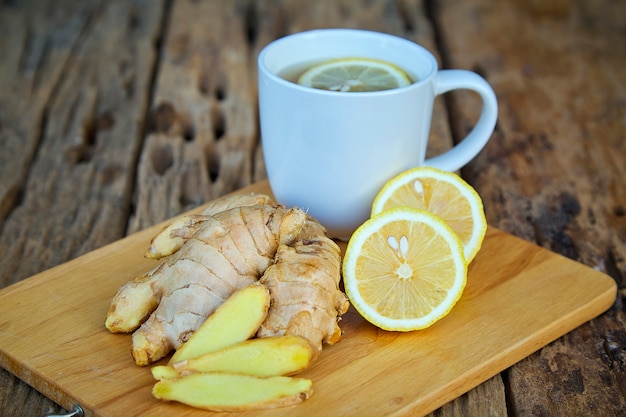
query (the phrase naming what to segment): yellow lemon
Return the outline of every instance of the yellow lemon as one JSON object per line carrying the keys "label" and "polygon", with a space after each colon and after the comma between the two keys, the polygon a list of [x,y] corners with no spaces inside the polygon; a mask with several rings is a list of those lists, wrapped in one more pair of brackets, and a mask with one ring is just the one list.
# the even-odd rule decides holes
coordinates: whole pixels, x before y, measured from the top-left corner
{"label": "yellow lemon", "polygon": [[309,87],[326,90],[344,92],[368,92],[385,90],[407,86],[412,82],[405,72],[394,65],[386,62],[373,59],[359,58],[345,58],[325,62],[314,66],[303,73],[298,80],[298,84]]}
{"label": "yellow lemon", "polygon": [[467,267],[461,243],[457,236],[442,219],[425,211],[403,207],[387,210],[371,218],[356,230],[348,243],[343,263],[343,277],[345,290],[352,304],[365,319],[382,329],[397,331],[409,331],[426,328],[448,314],[461,296],[466,283]]}
{"label": "yellow lemon", "polygon": [[487,225],[482,201],[478,193],[466,182],[460,177],[454,173],[428,167],[419,167],[404,172],[387,182],[376,197],[372,207],[372,216],[385,210],[396,207],[409,207],[426,210],[442,218],[455,232],[463,244],[465,257],[468,263],[472,261],[481,247],[487,229]]}

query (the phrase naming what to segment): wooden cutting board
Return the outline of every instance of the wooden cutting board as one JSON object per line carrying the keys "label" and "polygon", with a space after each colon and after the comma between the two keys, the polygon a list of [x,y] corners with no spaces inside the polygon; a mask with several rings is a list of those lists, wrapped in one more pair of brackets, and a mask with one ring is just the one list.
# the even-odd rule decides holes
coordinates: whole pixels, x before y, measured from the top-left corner
{"label": "wooden cutting board", "polygon": [[[428,329],[409,333],[385,332],[367,323],[351,308],[340,323],[345,335],[340,343],[325,348],[319,359],[301,375],[313,379],[314,395],[302,405],[275,410],[224,414],[230,416],[412,416],[426,414],[474,387],[552,341],[608,309],[616,298],[616,284],[609,276],[490,227],[481,251],[470,266],[467,286],[461,299],[449,315]],[[136,366],[130,356],[130,335],[111,335],[102,325],[112,297],[123,283],[155,265],[142,257],[149,240],[162,226],[157,225],[11,286],[0,291],[0,365],[66,408],[81,404],[87,416],[204,416],[213,414],[175,403],[160,402],[151,396],[152,380],[149,368]],[[246,190],[269,192],[268,183],[262,182]]]}

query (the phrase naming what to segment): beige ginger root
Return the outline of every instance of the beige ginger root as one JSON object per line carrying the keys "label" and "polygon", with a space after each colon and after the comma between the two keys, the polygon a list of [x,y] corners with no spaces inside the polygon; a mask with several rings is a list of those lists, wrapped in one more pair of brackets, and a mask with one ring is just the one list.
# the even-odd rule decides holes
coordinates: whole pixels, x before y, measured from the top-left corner
{"label": "beige ginger root", "polygon": [[341,261],[339,247],[326,236],[324,228],[315,220],[308,218],[303,229],[295,243],[291,245],[281,245],[278,249],[275,263],[266,270],[260,282],[269,288],[272,301],[268,315],[257,333],[258,337],[265,337],[285,334],[299,336],[307,339],[316,350],[317,355],[321,352],[323,343],[334,344],[341,339],[341,330],[338,325],[338,318],[348,310],[349,303],[346,297],[339,289]]}
{"label": "beige ginger root", "polygon": [[[130,332],[141,326],[134,332],[132,354],[137,364],[144,365],[160,359],[179,346],[234,292],[255,282],[273,261],[278,245],[291,244],[302,228],[306,216],[300,209],[263,204],[228,209],[193,224],[196,229],[185,241],[176,252],[165,258],[163,263],[145,275],[136,278],[122,287],[114,297],[106,319],[106,327],[112,332]],[[184,230],[175,232],[178,236],[187,234]]]}
{"label": "beige ginger root", "polygon": [[106,327],[112,332],[134,332],[133,337],[133,356],[137,364],[144,365],[160,359],[179,346],[235,291],[251,284],[263,276],[261,282],[269,288],[273,300],[268,315],[257,334],[261,337],[286,334],[305,337],[319,353],[322,343],[335,343],[342,336],[337,322],[348,306],[348,301],[338,286],[340,275],[340,252],[336,244],[326,237],[324,228],[298,208],[287,209],[274,204],[269,197],[257,193],[215,200],[201,215],[185,216],[173,222],[154,238],[146,254],[148,258],[164,259],[163,263],[145,275],[136,278],[120,288],[113,300],[106,321]]}
{"label": "beige ginger root", "polygon": [[206,220],[206,216],[213,216],[221,212],[234,208],[239,207],[261,205],[273,205],[275,204],[270,197],[262,194],[244,194],[224,197],[209,203],[201,213],[203,214],[183,216],[173,221],[169,224],[158,234],[152,240],[150,246],[145,254],[145,258],[158,259],[176,252],[187,240],[193,236]]}

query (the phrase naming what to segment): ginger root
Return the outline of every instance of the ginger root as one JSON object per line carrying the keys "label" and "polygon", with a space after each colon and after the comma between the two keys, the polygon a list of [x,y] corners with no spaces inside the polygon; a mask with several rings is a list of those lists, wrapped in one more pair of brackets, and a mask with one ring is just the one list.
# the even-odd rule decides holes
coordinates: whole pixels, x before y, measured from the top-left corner
{"label": "ginger root", "polygon": [[156,383],[153,389],[153,394],[156,398],[171,401],[177,401],[194,407],[214,411],[239,411],[281,407],[299,404],[308,398],[312,392],[312,381],[308,379],[282,376],[261,377],[239,374],[214,372],[216,373],[196,373],[172,379],[163,379]]}
{"label": "ginger root", "polygon": [[259,282],[268,287],[273,301],[267,316],[257,333],[258,338],[285,334],[299,336],[307,339],[316,350],[317,355],[321,352],[323,343],[333,344],[340,340],[341,334],[337,318],[347,311],[349,303],[345,295],[338,290],[341,264],[340,251],[336,243],[327,237],[324,228],[315,220],[308,218],[296,242],[291,245],[281,245],[278,249],[275,263],[269,266]]}
{"label": "ginger root", "polygon": [[121,287],[113,299],[105,323],[106,328],[113,333],[134,332],[132,354],[137,365],[146,365],[163,357],[183,344],[218,307],[235,292],[260,280],[269,289],[272,301],[266,318],[257,334],[261,337],[287,334],[304,337],[318,353],[323,343],[335,343],[342,336],[337,322],[348,306],[348,300],[338,287],[340,276],[340,254],[337,245],[326,237],[324,228],[298,208],[287,208],[275,204],[267,195],[249,194],[215,200],[202,214],[181,217],[168,225],[153,239],[145,257],[164,260],[161,264],[146,274],[136,278]]}
{"label": "ginger root", "polygon": [[[122,287],[114,297],[105,322],[106,327],[112,332],[129,332],[135,330],[137,325],[142,325],[134,332],[132,354],[137,364],[144,365],[160,359],[179,346],[228,298],[237,290],[256,282],[258,278],[272,262],[279,244],[291,244],[300,231],[306,216],[301,210],[263,204],[231,208],[193,223],[194,230],[174,254],[159,253],[165,257],[164,262],[148,273],[133,280]],[[182,230],[176,229],[176,236],[187,236],[184,224]],[[168,235],[173,232],[166,229]]]}

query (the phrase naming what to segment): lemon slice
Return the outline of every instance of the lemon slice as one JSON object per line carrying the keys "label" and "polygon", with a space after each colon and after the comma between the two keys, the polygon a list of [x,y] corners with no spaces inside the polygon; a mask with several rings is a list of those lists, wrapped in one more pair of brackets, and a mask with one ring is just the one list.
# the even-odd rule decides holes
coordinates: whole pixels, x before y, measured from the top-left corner
{"label": "lemon slice", "polygon": [[361,58],[344,58],[323,63],[312,67],[302,74],[298,80],[298,84],[309,87],[326,90],[344,92],[368,92],[385,90],[408,86],[411,82],[405,72],[394,65],[383,61]]}
{"label": "lemon slice", "polygon": [[482,201],[478,193],[466,182],[460,177],[454,173],[428,167],[419,167],[404,172],[387,182],[375,198],[372,209],[372,216],[385,210],[395,207],[409,207],[426,210],[442,218],[458,235],[463,245],[465,257],[468,263],[472,261],[481,247],[487,229],[487,225]]}
{"label": "lemon slice", "polygon": [[447,315],[461,296],[466,283],[467,267],[461,243],[456,235],[442,219],[426,211],[402,207],[388,210],[371,218],[356,230],[348,243],[343,263],[343,277],[345,290],[352,304],[365,319],[382,329],[396,331],[410,331],[426,328]]}

